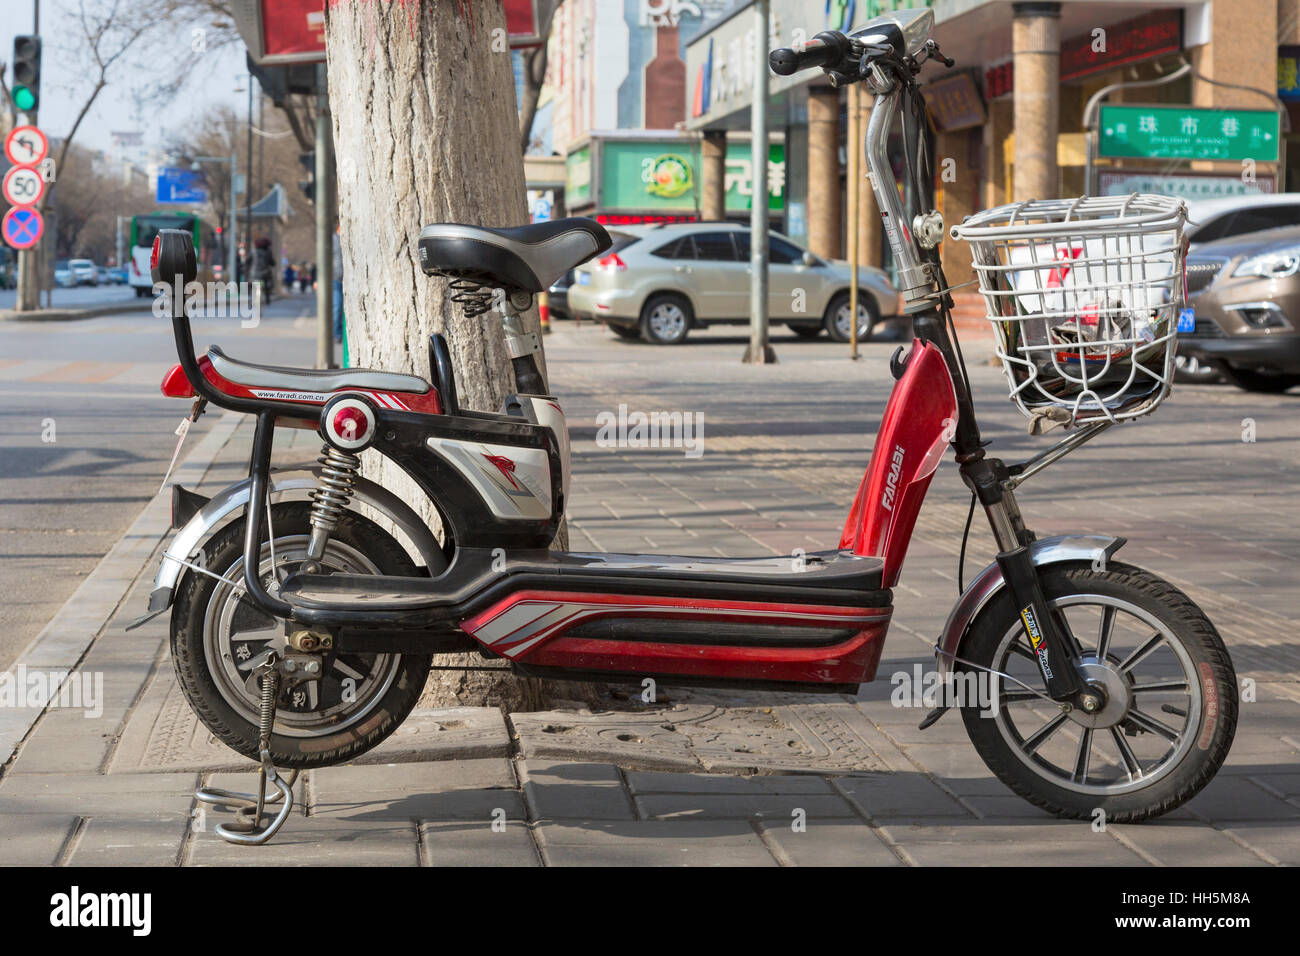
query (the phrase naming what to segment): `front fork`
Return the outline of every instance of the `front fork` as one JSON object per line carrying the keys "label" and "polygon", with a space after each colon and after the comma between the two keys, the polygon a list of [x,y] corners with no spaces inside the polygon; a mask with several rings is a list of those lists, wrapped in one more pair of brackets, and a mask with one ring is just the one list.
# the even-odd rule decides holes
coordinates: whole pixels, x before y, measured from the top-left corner
{"label": "front fork", "polygon": [[1105,706],[1104,690],[1084,681],[1081,669],[1081,650],[1063,617],[1052,612],[1043,593],[1039,576],[1031,558],[1029,546],[1034,536],[1025,526],[1013,491],[1007,484],[1009,475],[1003,461],[981,457],[962,464],[962,478],[977,496],[988,518],[999,552],[996,559],[1019,613],[1019,617],[1050,697],[1058,703],[1092,713]]}

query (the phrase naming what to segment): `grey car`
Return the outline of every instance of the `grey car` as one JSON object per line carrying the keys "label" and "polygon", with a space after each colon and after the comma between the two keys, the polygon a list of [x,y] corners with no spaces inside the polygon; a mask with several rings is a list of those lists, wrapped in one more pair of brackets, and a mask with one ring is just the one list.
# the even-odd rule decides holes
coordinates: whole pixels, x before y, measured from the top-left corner
{"label": "grey car", "polygon": [[1300,335],[1296,322],[1300,315],[1300,224],[1200,243],[1187,255],[1186,270],[1191,329],[1179,329],[1179,353],[1222,371],[1233,383],[1248,391],[1280,392],[1300,384]]}
{"label": "grey car", "polygon": [[[574,284],[568,289],[568,308],[574,316],[604,320],[619,336],[661,344],[677,344],[685,340],[691,329],[716,324],[748,323],[750,291],[750,232],[747,226],[725,222],[698,222],[635,228],[613,233],[614,245],[602,257],[574,269]],[[769,314],[773,323],[783,323],[800,335],[811,338],[825,330],[835,340],[848,341],[850,334],[850,267],[844,261],[824,259],[802,249],[782,235],[770,233]],[[899,314],[900,296],[883,270],[859,266],[858,337],[865,339],[881,317]]]}

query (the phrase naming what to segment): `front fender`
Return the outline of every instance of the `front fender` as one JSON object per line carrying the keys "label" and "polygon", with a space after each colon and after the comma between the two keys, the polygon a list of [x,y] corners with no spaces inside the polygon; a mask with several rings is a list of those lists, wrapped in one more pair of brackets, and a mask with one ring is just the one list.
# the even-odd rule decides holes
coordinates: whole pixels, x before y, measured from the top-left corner
{"label": "front fender", "polygon": [[[249,498],[250,478],[221,489],[177,533],[163,555],[150,596],[148,612],[155,614],[169,608],[174,599],[176,586],[185,567],[179,562],[189,560],[201,543],[237,511],[242,512]],[[374,482],[358,477],[353,486],[352,504],[366,504],[384,515],[406,534],[433,575],[446,567],[446,558],[438,541],[426,524],[411,507],[391,492]],[[311,471],[273,472],[270,476],[269,498],[273,502],[284,500],[306,500],[317,485],[317,475]]]}
{"label": "front fender", "polygon": [[[944,678],[951,669],[952,657],[957,654],[962,641],[973,620],[1005,585],[1000,566],[995,562],[985,567],[964,591],[949,616],[935,648],[938,673]],[[1036,568],[1066,562],[1107,560],[1126,543],[1126,538],[1100,535],[1061,535],[1035,541],[1029,547],[1032,562]]]}

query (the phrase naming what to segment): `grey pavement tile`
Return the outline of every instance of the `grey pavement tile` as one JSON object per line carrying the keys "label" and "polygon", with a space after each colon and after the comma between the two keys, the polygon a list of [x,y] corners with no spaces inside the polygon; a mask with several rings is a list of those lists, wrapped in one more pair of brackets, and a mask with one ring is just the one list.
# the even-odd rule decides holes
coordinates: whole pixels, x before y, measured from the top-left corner
{"label": "grey pavement tile", "polygon": [[535,826],[546,864],[554,866],[776,866],[776,861],[748,822],[730,820],[605,822],[580,824],[544,821]]}
{"label": "grey pavement tile", "polygon": [[838,820],[811,820],[803,831],[797,831],[788,824],[782,825],[775,822],[761,822],[759,827],[769,844],[775,847],[774,854],[783,865],[810,866],[901,866],[902,862],[877,833],[860,821]]}
{"label": "grey pavement tile", "polygon": [[192,835],[187,847],[186,865],[211,866],[418,866],[420,861],[415,823],[402,820],[338,820],[314,817],[305,819],[295,816],[286,822],[283,828],[269,843],[259,846],[241,846],[228,843],[212,831]]}
{"label": "grey pavement tile", "polygon": [[69,865],[112,867],[135,866],[175,866],[179,864],[190,820],[189,815],[157,816],[111,816],[94,816],[86,822],[67,861]]}
{"label": "grey pavement tile", "polygon": [[1300,827],[1290,821],[1279,822],[1271,821],[1243,821],[1223,826],[1224,832],[1241,841],[1265,857],[1286,866],[1300,866]]}
{"label": "grey pavement tile", "polygon": [[851,805],[840,796],[832,794],[726,794],[706,793],[702,794],[653,794],[634,798],[640,815],[646,819],[740,819],[761,818],[788,821],[799,819],[857,818],[857,814]]}
{"label": "grey pavement tile", "polygon": [[1223,832],[1198,821],[1172,819],[1169,815],[1140,825],[1110,824],[1107,830],[1136,846],[1166,866],[1223,867],[1254,866],[1269,865],[1259,855],[1243,847]]}
{"label": "grey pavement tile", "polygon": [[423,863],[432,867],[534,867],[542,865],[532,837],[526,824],[518,821],[509,821],[502,827],[495,828],[481,823],[454,822],[424,823],[420,829],[423,846]]}
{"label": "grey pavement tile", "polygon": [[988,824],[977,822],[954,826],[945,821],[927,820],[884,825],[881,829],[919,866],[1059,866],[1067,856],[1071,866],[1146,866],[1143,858],[1106,833],[1094,832],[1088,822],[1019,823],[1012,825]]}
{"label": "grey pavement tile", "polygon": [[335,795],[312,801],[308,818],[341,821],[381,822],[402,821],[482,821],[485,825],[496,819],[521,821],[527,818],[522,794],[517,790],[492,789],[488,790],[456,790],[439,793],[390,791],[350,796]]}
{"label": "grey pavement tile", "polygon": [[627,771],[625,775],[631,792],[636,795],[665,793],[704,794],[820,794],[831,793],[831,787],[825,778],[810,774],[781,774],[746,776],[715,774],[639,771]]}
{"label": "grey pavement tile", "polygon": [[833,786],[861,806],[872,818],[903,817],[926,817],[975,819],[971,812],[927,777],[916,772],[909,774],[879,774],[840,778],[833,781]]}
{"label": "grey pavement tile", "polygon": [[1275,796],[1245,777],[1234,775],[1219,775],[1207,785],[1205,789],[1184,806],[1188,811],[1216,822],[1252,820],[1277,821],[1291,820],[1300,823],[1300,806]]}
{"label": "grey pavement tile", "polygon": [[414,763],[348,765],[315,769],[309,772],[311,792],[316,800],[338,795],[356,796],[371,793],[385,793],[396,791],[419,793],[431,793],[457,790],[516,789],[515,776],[509,759],[499,757],[467,760],[443,760]]}
{"label": "grey pavement tile", "polygon": [[79,824],[80,818],[76,815],[64,813],[0,813],[0,866],[50,866],[56,864],[64,847]]}
{"label": "grey pavement tile", "polygon": [[633,804],[623,784],[619,770],[611,764],[546,760],[530,758],[519,762],[519,769],[529,807],[533,818],[630,820],[635,818]]}

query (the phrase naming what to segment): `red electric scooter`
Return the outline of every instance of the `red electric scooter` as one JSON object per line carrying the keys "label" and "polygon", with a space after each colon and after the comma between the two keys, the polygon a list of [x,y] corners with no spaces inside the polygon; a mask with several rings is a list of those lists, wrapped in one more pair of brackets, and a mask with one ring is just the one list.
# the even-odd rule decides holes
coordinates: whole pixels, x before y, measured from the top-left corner
{"label": "red electric scooter", "polygon": [[[947,447],[991,524],[1000,553],[963,591],[935,645],[941,674],[990,680],[992,700],[956,703],[982,759],[1011,789],[1058,816],[1139,820],[1165,812],[1199,792],[1227,757],[1238,705],[1232,664],[1213,625],[1183,593],[1150,573],[1112,559],[1125,539],[1095,535],[1037,538],[1024,523],[1013,492],[1022,481],[1121,419],[1150,410],[1167,393],[1174,334],[1169,316],[1181,303],[1181,218],[1160,222],[1170,241],[1152,244],[1165,299],[1115,303],[1133,274],[1115,276],[1095,244],[1138,236],[1167,211],[1136,198],[1121,210],[1097,200],[1077,200],[1067,214],[995,211],[967,224],[991,314],[1004,328],[1001,351],[1017,403],[1066,424],[1069,437],[1029,461],[1011,465],[985,454],[936,249],[943,227],[933,207],[931,146],[917,74],[929,59],[950,64],[930,37],[934,16],[926,9],[883,16],[852,35],[824,32],[801,48],[771,53],[776,73],[821,66],[836,84],[867,82],[876,96],[864,148],[916,340],[890,362],[896,382],[838,549],[805,555],[739,559],[550,551],[568,496],[569,444],[562,411],[537,368],[540,341],[520,316],[553,279],[610,246],[602,226],[580,218],[502,229],[443,223],[422,230],[418,254],[426,274],[447,278],[468,315],[502,321],[519,392],[499,414],[460,408],[448,349],[441,334],[429,342],[429,378],[364,369],[321,371],[269,367],[235,360],[214,346],[196,359],[181,291],[197,270],[187,234],[165,230],[153,246],[152,276],[169,287],[179,363],[165,379],[164,393],[256,416],[249,477],[210,498],[174,488],[175,538],[164,555],[145,620],[170,608],[172,653],[180,685],[208,730],[259,764],[263,782],[256,796],[202,790],[199,799],[240,809],[239,822],[219,828],[233,842],[263,843],[288,817],[292,784],[277,772],[347,762],[391,735],[416,703],[435,653],[473,649],[524,674],[563,679],[619,679],[852,693],[876,674],[908,543],[929,483]],[[357,474],[363,448],[395,461],[427,495],[441,520],[440,538],[397,496]],[[315,470],[282,473],[269,468],[276,423],[316,428],[325,442]],[[915,216],[905,215],[884,148],[901,108]],[[1079,224],[1078,251],[1058,255],[1061,224]],[[1101,286],[1109,289],[1100,306],[1074,301]],[[263,810],[279,803],[275,819],[263,826]]]}

